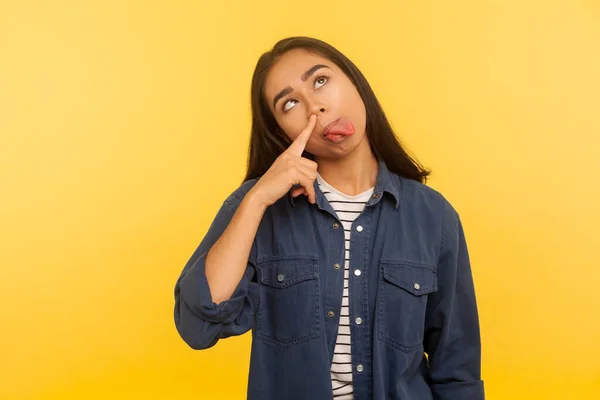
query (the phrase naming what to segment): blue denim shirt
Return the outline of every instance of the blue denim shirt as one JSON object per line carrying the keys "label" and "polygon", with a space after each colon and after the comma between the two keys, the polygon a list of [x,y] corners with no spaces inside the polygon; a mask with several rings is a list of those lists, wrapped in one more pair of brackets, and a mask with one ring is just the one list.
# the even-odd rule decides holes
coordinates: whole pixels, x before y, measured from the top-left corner
{"label": "blue denim shirt", "polygon": [[[485,398],[480,373],[481,346],[477,307],[465,236],[458,214],[441,194],[418,182],[392,174],[381,160],[373,195],[352,225],[349,291],[350,322],[360,317],[363,323],[351,323],[354,399],[359,400],[480,400]],[[333,396],[330,374],[343,291],[343,270],[333,266],[344,262],[344,229],[315,180],[316,204],[310,204],[304,195],[295,199],[289,194],[266,209],[254,240],[245,275],[230,299],[219,304],[212,301],[205,275],[205,258],[208,251],[224,231],[244,196],[257,181],[250,179],[226,199],[204,238],[186,265],[175,287],[175,321],[179,334],[194,349],[207,349],[222,339],[252,330],[252,345],[247,395],[249,400],[331,400]]]}

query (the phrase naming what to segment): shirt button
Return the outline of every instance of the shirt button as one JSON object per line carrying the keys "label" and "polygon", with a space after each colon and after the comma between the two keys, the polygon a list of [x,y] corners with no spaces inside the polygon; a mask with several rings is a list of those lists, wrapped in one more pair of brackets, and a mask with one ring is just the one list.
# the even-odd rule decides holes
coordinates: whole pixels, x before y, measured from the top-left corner
{"label": "shirt button", "polygon": [[354,272],[355,276],[357,276],[357,277],[361,275],[361,271],[359,269],[355,269]]}
{"label": "shirt button", "polygon": [[283,274],[279,274],[277,277],[277,279],[280,283],[281,282],[284,280],[284,276]]}
{"label": "shirt button", "polygon": [[355,322],[357,325],[361,325],[362,323],[362,319],[359,317],[358,316],[355,320]]}
{"label": "shirt button", "polygon": [[357,371],[359,372],[363,372],[364,368],[362,364],[358,364],[357,367]]}
{"label": "shirt button", "polygon": [[328,314],[329,317],[331,318],[335,315],[333,311],[329,311]]}
{"label": "shirt button", "polygon": [[337,223],[333,223],[333,229],[337,230],[339,228],[339,224],[336,222]]}
{"label": "shirt button", "polygon": [[421,289],[420,288],[420,287],[419,283],[416,283],[412,286],[417,290]]}
{"label": "shirt button", "polygon": [[337,263],[333,265],[333,268],[337,270],[341,269],[340,268],[340,264]]}
{"label": "shirt button", "polygon": [[359,226],[356,227],[356,229],[358,232],[362,232],[363,231],[363,227],[359,225]]}
{"label": "shirt button", "polygon": [[376,199],[378,199],[380,197],[379,193],[375,193],[374,195],[373,193],[373,198]]}

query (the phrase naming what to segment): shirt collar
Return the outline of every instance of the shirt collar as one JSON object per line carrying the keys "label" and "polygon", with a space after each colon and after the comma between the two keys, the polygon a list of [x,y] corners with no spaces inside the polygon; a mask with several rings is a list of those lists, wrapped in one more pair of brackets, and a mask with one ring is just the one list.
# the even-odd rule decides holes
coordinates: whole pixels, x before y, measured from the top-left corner
{"label": "shirt collar", "polygon": [[[367,203],[367,205],[372,205],[377,203],[383,197],[383,193],[386,192],[393,196],[395,203],[395,208],[398,208],[400,200],[397,178],[393,172],[389,171],[383,160],[378,160],[378,165],[379,167],[374,190],[370,200]],[[315,180],[313,184],[316,197],[316,204],[321,208],[325,208],[326,199],[319,187],[317,180]],[[294,208],[295,205],[295,200],[292,194],[293,189],[298,187],[298,185],[294,185],[290,190],[288,194],[289,201]]]}

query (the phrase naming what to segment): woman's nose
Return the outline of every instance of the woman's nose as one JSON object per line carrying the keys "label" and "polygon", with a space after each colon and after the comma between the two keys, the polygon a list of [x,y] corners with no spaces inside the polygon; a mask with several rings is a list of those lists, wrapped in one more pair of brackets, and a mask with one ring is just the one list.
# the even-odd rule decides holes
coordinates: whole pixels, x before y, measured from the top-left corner
{"label": "woman's nose", "polygon": [[309,118],[311,114],[316,114],[318,115],[326,112],[326,109],[324,105],[320,104],[312,104],[309,110]]}

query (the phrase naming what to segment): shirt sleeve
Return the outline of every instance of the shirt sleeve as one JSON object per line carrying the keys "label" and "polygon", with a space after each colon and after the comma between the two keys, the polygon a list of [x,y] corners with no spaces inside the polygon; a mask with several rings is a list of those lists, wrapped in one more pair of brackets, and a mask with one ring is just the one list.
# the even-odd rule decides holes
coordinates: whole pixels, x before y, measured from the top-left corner
{"label": "shirt sleeve", "polygon": [[478,313],[469,256],[462,224],[457,213],[453,209],[444,216],[442,240],[437,270],[438,278],[438,291],[431,294],[428,299],[424,344],[425,351],[428,355],[429,365],[428,373],[434,400],[484,400],[484,386],[481,377],[481,346]]}
{"label": "shirt sleeve", "polygon": [[256,248],[253,244],[245,273],[235,290],[230,299],[217,304],[212,300],[205,272],[207,254],[209,250],[220,237],[230,222],[241,202],[239,198],[233,194],[227,198],[218,212],[205,236],[185,266],[175,286],[175,302],[174,317],[176,327],[181,337],[193,349],[205,349],[214,346],[219,339],[242,334],[251,329],[253,324],[255,308],[258,300],[258,285],[255,278],[255,264],[251,261]]}

